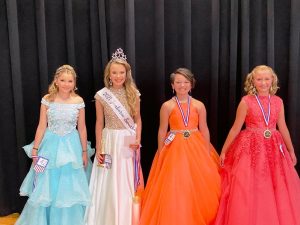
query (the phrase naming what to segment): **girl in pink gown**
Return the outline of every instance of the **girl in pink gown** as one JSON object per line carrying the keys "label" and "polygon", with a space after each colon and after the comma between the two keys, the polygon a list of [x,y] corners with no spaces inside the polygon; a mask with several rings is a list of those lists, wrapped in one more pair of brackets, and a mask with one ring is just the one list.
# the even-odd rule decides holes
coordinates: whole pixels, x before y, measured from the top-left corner
{"label": "girl in pink gown", "polygon": [[[284,108],[282,99],[275,95],[278,88],[277,83],[277,77],[273,70],[267,66],[262,65],[254,68],[252,72],[248,75],[245,84],[245,91],[249,94],[243,97],[238,107],[235,121],[224,144],[220,157],[221,164],[222,192],[220,205],[216,220],[216,225],[300,225],[300,219],[299,215],[300,205],[300,184],[298,175],[294,167],[297,161],[294,150],[284,116]],[[246,128],[240,132],[245,121]]]}

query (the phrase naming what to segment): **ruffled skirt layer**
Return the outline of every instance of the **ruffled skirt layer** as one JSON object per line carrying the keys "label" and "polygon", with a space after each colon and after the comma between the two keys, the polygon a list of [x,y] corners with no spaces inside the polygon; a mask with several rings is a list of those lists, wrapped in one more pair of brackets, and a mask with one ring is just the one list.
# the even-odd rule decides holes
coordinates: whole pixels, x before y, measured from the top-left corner
{"label": "ruffled skirt layer", "polygon": [[[90,160],[87,168],[83,168],[82,155],[82,149],[79,136],[77,129],[64,136],[60,136],[47,129],[39,148],[38,155],[48,159],[49,161],[46,169],[42,172],[36,173],[32,165],[20,188],[20,195],[25,196],[29,196],[28,200],[16,225],[71,225],[69,224],[79,225],[83,224],[83,218],[85,207],[90,203],[90,196],[88,186],[88,180],[92,165]],[[23,147],[28,156],[31,157],[32,144]],[[90,158],[94,151],[88,143],[88,154]]]}

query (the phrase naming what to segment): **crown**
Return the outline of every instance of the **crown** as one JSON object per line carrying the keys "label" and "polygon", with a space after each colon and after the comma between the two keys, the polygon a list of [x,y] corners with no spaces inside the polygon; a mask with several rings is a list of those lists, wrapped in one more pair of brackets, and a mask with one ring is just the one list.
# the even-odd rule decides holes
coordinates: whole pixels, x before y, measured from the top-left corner
{"label": "crown", "polygon": [[122,48],[118,48],[112,55],[112,59],[116,60],[114,59],[120,59],[126,61],[127,61],[127,58],[125,54],[124,53]]}

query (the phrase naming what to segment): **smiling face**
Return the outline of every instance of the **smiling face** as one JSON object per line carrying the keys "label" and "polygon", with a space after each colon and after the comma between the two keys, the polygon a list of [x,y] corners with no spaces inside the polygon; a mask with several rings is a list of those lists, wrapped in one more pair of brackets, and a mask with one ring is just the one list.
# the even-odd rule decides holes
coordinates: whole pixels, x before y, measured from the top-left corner
{"label": "smiling face", "polygon": [[180,74],[175,74],[174,80],[175,81],[171,84],[173,89],[175,90],[177,96],[178,95],[188,95],[188,93],[191,89],[192,87],[191,83],[187,78]]}
{"label": "smiling face", "polygon": [[58,89],[58,92],[65,93],[69,93],[73,91],[75,87],[75,80],[73,75],[72,74],[72,73],[63,72],[57,77],[55,82]]}
{"label": "smiling face", "polygon": [[256,89],[258,94],[261,95],[267,95],[270,93],[270,89],[272,85],[273,81],[273,74],[268,70],[259,70],[254,74],[253,75],[253,83]]}
{"label": "smiling face", "polygon": [[124,82],[125,84],[126,78],[126,69],[124,65],[116,63],[112,63],[110,67],[110,71],[109,76],[112,82],[112,86],[115,88],[119,88],[123,87]]}

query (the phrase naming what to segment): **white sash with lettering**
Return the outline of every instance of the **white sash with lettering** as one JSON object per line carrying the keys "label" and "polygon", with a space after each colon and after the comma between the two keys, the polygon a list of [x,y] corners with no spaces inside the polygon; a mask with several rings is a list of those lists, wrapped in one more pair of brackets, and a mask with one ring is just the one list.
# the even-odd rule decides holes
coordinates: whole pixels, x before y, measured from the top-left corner
{"label": "white sash with lettering", "polygon": [[134,121],[127,111],[126,109],[114,95],[108,88],[105,87],[96,93],[109,105],[120,120],[127,129],[134,135],[135,135],[136,131],[136,125],[134,122]]}
{"label": "white sash with lettering", "polygon": [[[109,89],[105,87],[96,93],[112,108],[112,109],[120,120],[121,120],[124,126],[130,131],[131,135],[135,135],[136,133],[136,125],[134,121],[125,108]],[[134,183],[135,195],[133,196],[132,209],[132,225],[138,225],[140,217],[141,204],[140,200],[134,200],[137,199],[141,199],[136,196],[136,192],[139,186],[144,184],[143,180],[144,179],[139,176],[143,173],[141,171],[140,158],[140,149],[137,149],[139,150],[133,152],[134,174]],[[134,142],[135,137],[129,136],[127,142],[128,148],[130,144]],[[134,140],[129,140],[129,139],[133,139]]]}

